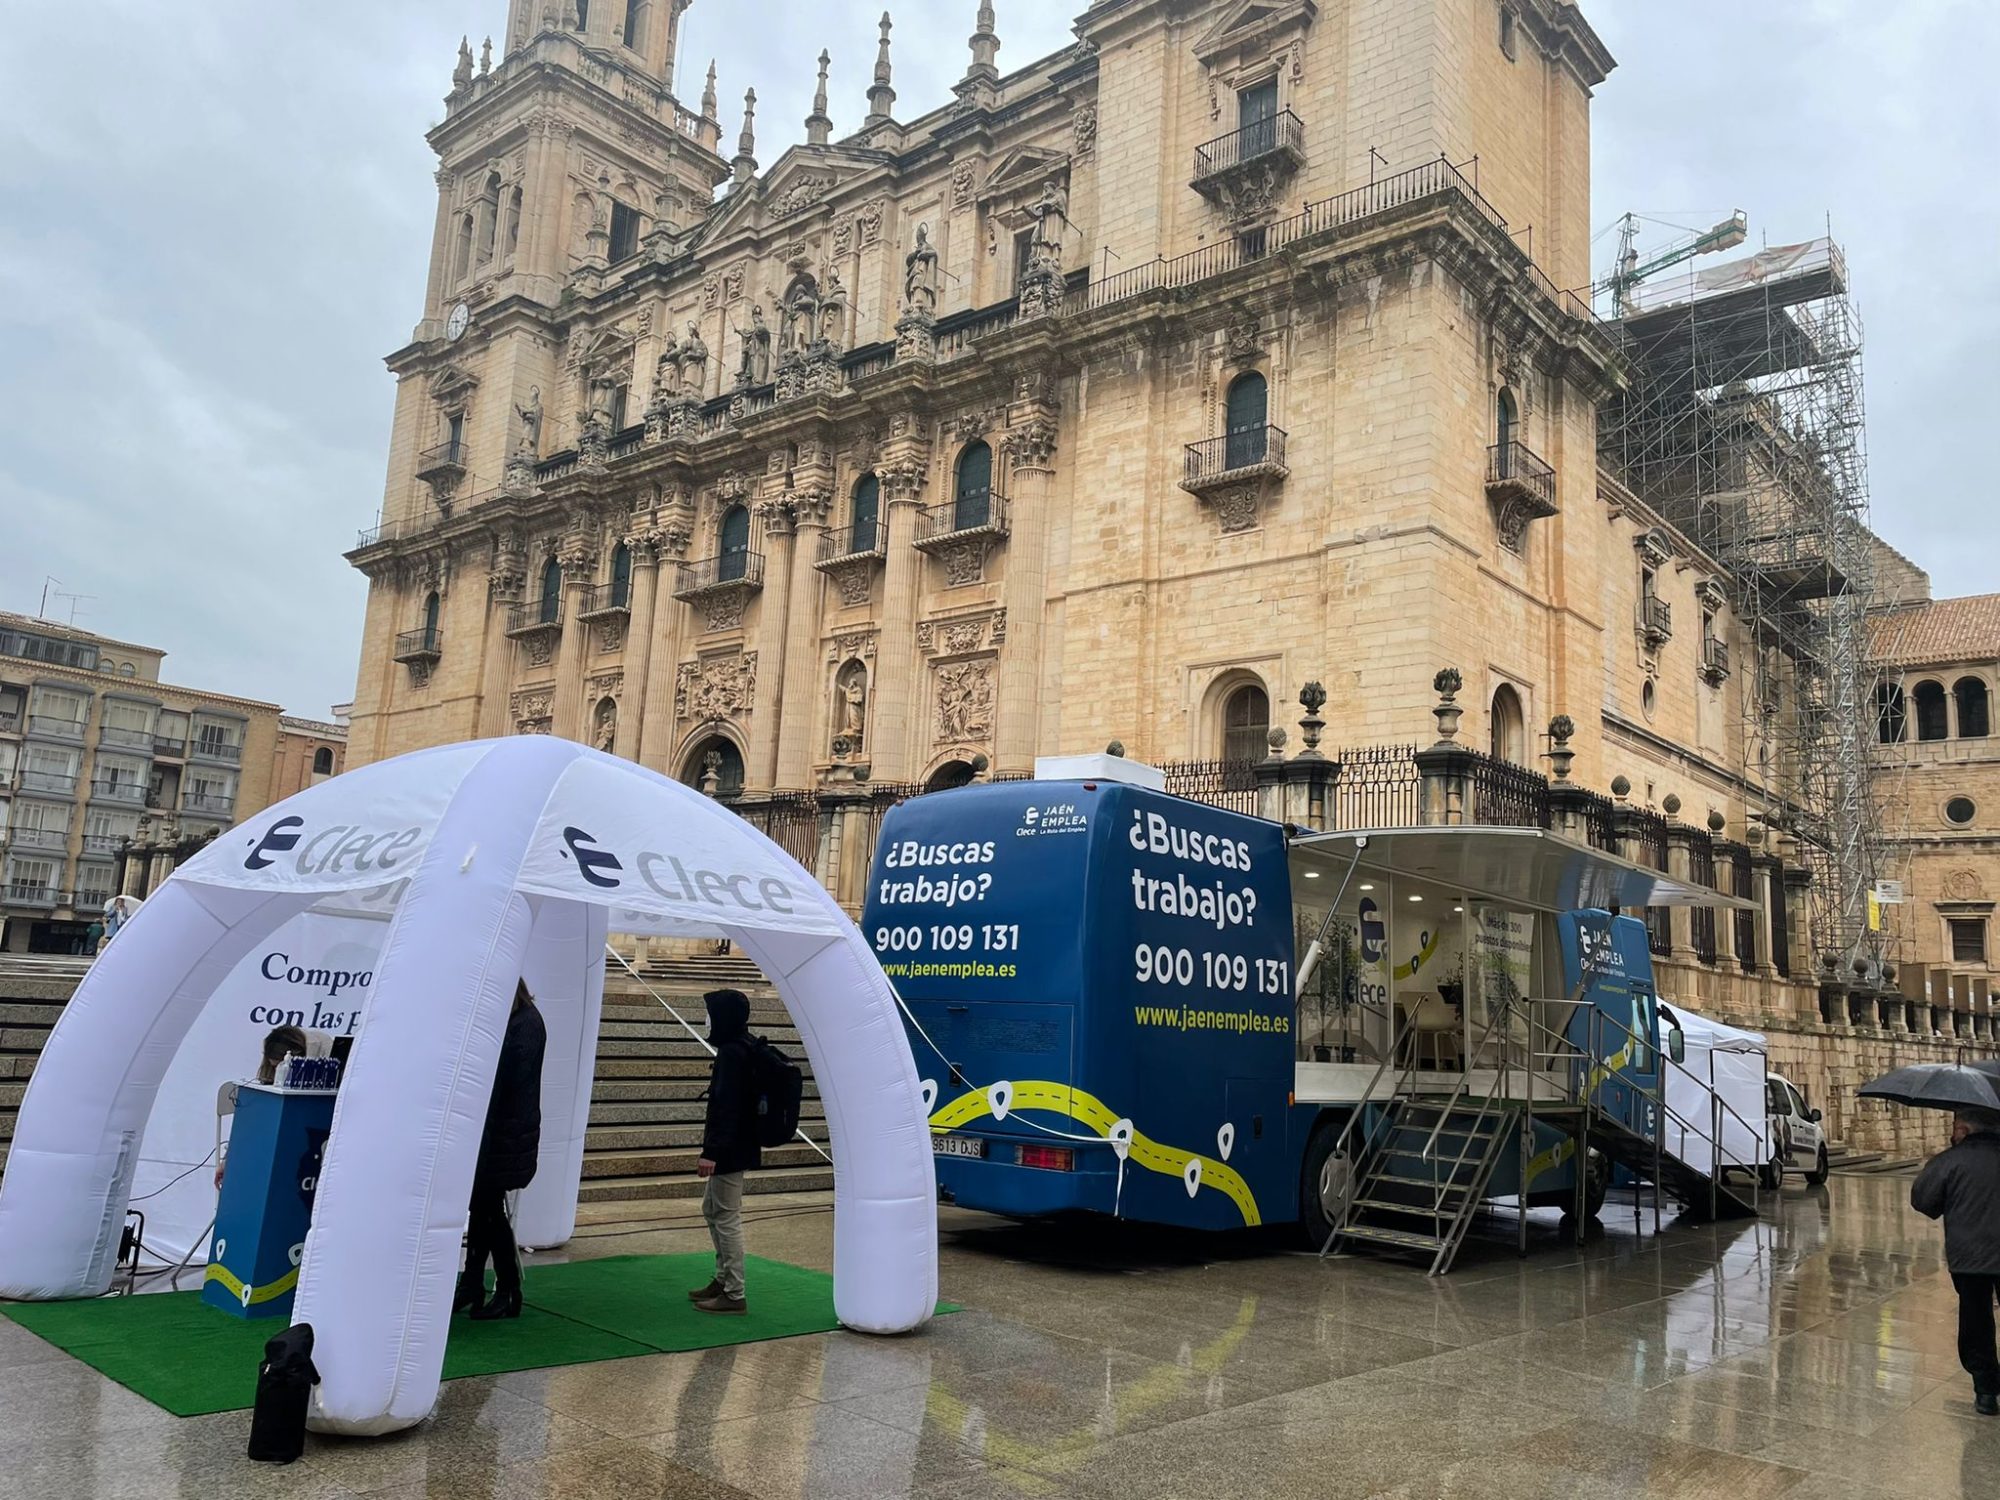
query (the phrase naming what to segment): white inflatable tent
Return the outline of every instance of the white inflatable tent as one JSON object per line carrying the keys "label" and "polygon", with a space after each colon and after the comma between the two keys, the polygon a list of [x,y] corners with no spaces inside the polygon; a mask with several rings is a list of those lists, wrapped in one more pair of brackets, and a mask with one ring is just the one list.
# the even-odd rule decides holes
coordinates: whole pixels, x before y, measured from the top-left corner
{"label": "white inflatable tent", "polygon": [[187,863],[143,905],[79,987],[49,1039],[24,1100],[0,1190],[0,1297],[37,1300],[98,1295],[109,1289],[139,1147],[161,1078],[216,985],[277,926],[336,892],[368,891],[393,911],[336,1114],[302,1261],[293,1321],[313,1324],[321,1374],[312,1417],[317,1430],[379,1435],[421,1422],[437,1397],[473,1169],[506,1017],[518,976],[550,1006],[547,1072],[571,1100],[567,1119],[544,1118],[548,1142],[524,1207],[546,1244],[573,1226],[607,932],[731,938],[755,961],[784,997],[820,1082],[835,1159],[835,1311],[844,1325],[875,1334],[915,1330],[931,1317],[937,1297],[935,1181],[923,1098],[892,991],[860,933],[799,864],[724,807],[661,775],[562,739],[525,737],[443,747],[354,770],[250,818]]}
{"label": "white inflatable tent", "polygon": [[[1718,1139],[1723,1166],[1755,1170],[1769,1160],[1766,1102],[1767,1041],[1762,1035],[1737,1029],[1668,1002],[1683,1031],[1685,1049],[1682,1063],[1667,1062],[1665,1101],[1668,1111],[1663,1147],[1675,1157],[1704,1173],[1712,1171]],[[1725,1106],[1718,1110],[1709,1091]]]}

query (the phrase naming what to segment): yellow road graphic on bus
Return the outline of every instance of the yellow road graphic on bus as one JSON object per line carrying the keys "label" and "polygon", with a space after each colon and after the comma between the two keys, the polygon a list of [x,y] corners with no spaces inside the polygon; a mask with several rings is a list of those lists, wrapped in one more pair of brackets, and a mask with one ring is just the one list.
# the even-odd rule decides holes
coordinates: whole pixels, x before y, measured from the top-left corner
{"label": "yellow road graphic on bus", "polygon": [[291,1269],[273,1282],[261,1287],[249,1287],[220,1263],[211,1263],[207,1269],[204,1282],[219,1282],[231,1296],[245,1306],[258,1305],[285,1295],[296,1287],[300,1274],[297,1268]]}
{"label": "yellow road graphic on bus", "polygon": [[1573,1155],[1576,1149],[1575,1139],[1566,1137],[1559,1142],[1532,1158],[1527,1169],[1526,1183],[1529,1188],[1543,1175],[1567,1162]]}
{"label": "yellow road graphic on bus", "polygon": [[[1245,1181],[1221,1160],[1157,1143],[1134,1129],[1127,1154],[1131,1162],[1163,1175],[1186,1181],[1193,1163],[1199,1165],[1198,1188],[1214,1188],[1235,1202],[1247,1227],[1262,1224],[1259,1209]],[[1123,1117],[1088,1092],[1045,1080],[1011,1082],[1011,1099],[1004,1101],[1008,1110],[1032,1109],[1065,1116],[1108,1140]],[[929,1119],[933,1132],[947,1132],[994,1113],[988,1090],[974,1090],[939,1108]]]}

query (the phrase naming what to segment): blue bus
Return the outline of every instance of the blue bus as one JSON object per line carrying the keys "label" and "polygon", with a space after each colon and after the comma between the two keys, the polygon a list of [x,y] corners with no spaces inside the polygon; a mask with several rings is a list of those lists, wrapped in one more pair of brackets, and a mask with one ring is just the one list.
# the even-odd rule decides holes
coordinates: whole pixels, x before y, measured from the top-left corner
{"label": "blue bus", "polygon": [[1479,1204],[1507,1198],[1521,1211],[1544,1204],[1594,1213],[1615,1160],[1673,1180],[1657,1161],[1663,1042],[1644,925],[1603,908],[1722,898],[1537,830],[1458,828],[1318,835],[1164,794],[1157,771],[1108,756],[1041,764],[1035,781],[974,785],[901,803],[883,822],[861,926],[902,1001],[929,1112],[942,1199],[1017,1219],[1081,1212],[1205,1230],[1296,1224],[1315,1248],[1339,1239],[1425,1254],[1445,1270]]}

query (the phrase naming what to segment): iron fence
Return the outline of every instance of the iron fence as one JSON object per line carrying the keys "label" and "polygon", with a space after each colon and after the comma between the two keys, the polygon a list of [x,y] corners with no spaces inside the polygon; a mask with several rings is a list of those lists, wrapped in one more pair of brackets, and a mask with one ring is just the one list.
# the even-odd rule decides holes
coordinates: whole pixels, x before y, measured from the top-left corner
{"label": "iron fence", "polygon": [[768,837],[809,872],[816,871],[820,842],[821,819],[819,797],[814,792],[777,793],[753,803],[735,802],[730,805],[737,814]]}
{"label": "iron fence", "polygon": [[1258,782],[1255,774],[1257,762],[1250,760],[1214,760],[1204,761],[1169,762],[1159,767],[1166,778],[1165,789],[1170,795],[1255,816],[1259,811]]}
{"label": "iron fence", "polygon": [[[1647,809],[1627,809],[1625,813],[1633,845],[1632,854],[1635,863],[1647,868],[1663,872],[1667,870],[1667,819]],[[1670,909],[1662,907],[1647,907],[1645,916],[1650,951],[1657,956],[1670,956],[1673,950]]]}
{"label": "iron fence", "polygon": [[[1742,972],[1753,972],[1756,966],[1757,926],[1757,911],[1739,909],[1733,913],[1735,957]],[[1732,851],[1729,859],[1732,893],[1740,898],[1755,899],[1755,878],[1749,853],[1746,848]]]}
{"label": "iron fence", "polygon": [[[1715,907],[1707,906],[1690,907],[1691,941],[1697,959],[1704,963],[1715,963],[1717,956],[1717,928]],[[1687,830],[1690,853],[1690,876],[1692,883],[1712,889],[1716,888],[1717,870],[1712,841],[1706,834],[1696,830]]]}
{"label": "iron fence", "polygon": [[1421,786],[1414,744],[1346,748],[1333,754],[1339,766],[1330,818],[1330,831],[1356,831],[1416,826],[1420,818]]}
{"label": "iron fence", "polygon": [[1280,469],[1286,466],[1287,434],[1282,428],[1266,425],[1247,428],[1186,446],[1184,484],[1201,485],[1241,471],[1267,465]]}
{"label": "iron fence", "polygon": [[1468,821],[1484,825],[1548,829],[1551,825],[1547,780],[1537,773],[1504,760],[1474,751],[1469,783]]}

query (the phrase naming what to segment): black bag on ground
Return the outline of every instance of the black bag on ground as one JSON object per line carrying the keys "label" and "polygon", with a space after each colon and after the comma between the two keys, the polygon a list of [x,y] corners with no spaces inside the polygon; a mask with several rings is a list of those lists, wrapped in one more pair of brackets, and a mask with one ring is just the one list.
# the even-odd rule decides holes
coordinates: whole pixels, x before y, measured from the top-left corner
{"label": "black bag on ground", "polygon": [[799,1127],[803,1090],[802,1071],[775,1046],[764,1038],[752,1036],[747,1039],[751,1064],[750,1079],[754,1106],[753,1131],[760,1147],[768,1148],[781,1146],[792,1140]]}
{"label": "black bag on ground", "polygon": [[315,1338],[310,1325],[292,1326],[268,1341],[259,1371],[247,1456],[253,1461],[288,1464],[297,1460],[303,1452],[311,1389],[321,1380],[311,1357]]}

